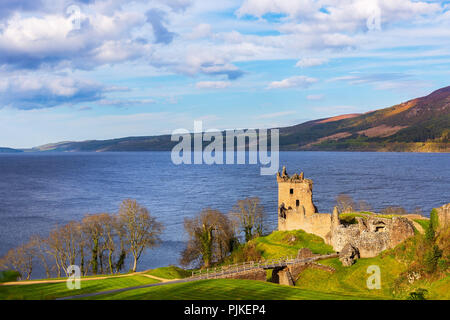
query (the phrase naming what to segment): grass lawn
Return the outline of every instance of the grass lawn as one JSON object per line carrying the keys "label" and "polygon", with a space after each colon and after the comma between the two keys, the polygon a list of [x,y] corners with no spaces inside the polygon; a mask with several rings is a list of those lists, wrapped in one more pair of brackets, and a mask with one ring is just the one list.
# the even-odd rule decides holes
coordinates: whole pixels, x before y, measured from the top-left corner
{"label": "grass lawn", "polygon": [[135,276],[121,277],[113,277],[106,279],[81,281],[81,289],[77,290],[68,290],[65,282],[61,283],[36,284],[24,285],[16,285],[0,286],[0,300],[38,300],[53,299],[61,297],[90,293],[121,288],[136,286],[160,282],[154,279],[139,275]]}
{"label": "grass lawn", "polygon": [[105,295],[95,296],[87,299],[138,300],[242,300],[335,300],[374,299],[371,297],[360,295],[328,293],[302,289],[259,281],[251,280],[217,279],[219,280],[206,280],[153,287]]}

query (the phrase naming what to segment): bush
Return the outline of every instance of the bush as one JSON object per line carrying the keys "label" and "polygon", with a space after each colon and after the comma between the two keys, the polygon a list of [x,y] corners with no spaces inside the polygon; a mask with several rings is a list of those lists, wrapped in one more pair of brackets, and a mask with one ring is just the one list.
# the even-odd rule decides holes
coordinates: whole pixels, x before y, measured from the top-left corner
{"label": "bush", "polygon": [[245,245],[241,245],[240,247],[233,251],[231,256],[230,257],[231,263],[236,263],[252,261],[260,261],[262,258],[261,252],[256,247],[255,243],[251,242],[250,242]]}
{"label": "bush", "polygon": [[12,270],[7,270],[5,271],[0,271],[0,283],[5,282],[10,282],[17,281],[21,276],[19,272]]}
{"label": "bush", "polygon": [[426,300],[425,296],[428,292],[427,290],[422,288],[418,288],[417,290],[409,293],[408,301],[409,300]]}
{"label": "bush", "polygon": [[438,262],[442,256],[442,252],[437,245],[433,245],[430,249],[425,252],[423,264],[426,272],[429,273],[433,273],[435,272],[437,268]]}

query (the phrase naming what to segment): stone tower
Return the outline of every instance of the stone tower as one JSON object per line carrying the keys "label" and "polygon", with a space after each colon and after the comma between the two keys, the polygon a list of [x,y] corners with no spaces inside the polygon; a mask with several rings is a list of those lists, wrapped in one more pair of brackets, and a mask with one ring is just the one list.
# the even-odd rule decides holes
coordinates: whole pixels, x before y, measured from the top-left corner
{"label": "stone tower", "polygon": [[298,221],[311,216],[317,213],[317,209],[313,202],[313,196],[312,192],[313,184],[312,180],[304,178],[304,174],[294,174],[291,178],[287,173],[284,166],[282,173],[277,172],[278,194],[278,222],[279,230],[290,230],[299,228]]}

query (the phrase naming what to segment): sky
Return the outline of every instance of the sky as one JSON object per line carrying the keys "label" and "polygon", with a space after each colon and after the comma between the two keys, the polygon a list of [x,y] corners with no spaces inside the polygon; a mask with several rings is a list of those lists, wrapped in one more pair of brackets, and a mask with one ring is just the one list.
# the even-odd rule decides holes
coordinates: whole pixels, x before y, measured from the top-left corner
{"label": "sky", "polygon": [[203,129],[270,128],[291,125],[315,119],[350,113],[362,113],[400,103],[450,85],[450,1],[380,0],[171,0],[130,1],[109,0],[0,0],[0,147],[27,148],[58,141],[76,141],[162,134],[182,128],[192,131],[195,119],[203,121]]}

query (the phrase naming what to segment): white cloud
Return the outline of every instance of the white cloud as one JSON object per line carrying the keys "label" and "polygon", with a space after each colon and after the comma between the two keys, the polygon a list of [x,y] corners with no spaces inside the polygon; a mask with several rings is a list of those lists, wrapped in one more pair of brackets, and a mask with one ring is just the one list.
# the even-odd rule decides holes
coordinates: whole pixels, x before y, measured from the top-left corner
{"label": "white cloud", "polygon": [[241,7],[235,13],[240,17],[247,15],[252,15],[260,17],[268,13],[280,13],[285,14],[291,16],[298,16],[302,14],[306,15],[310,14],[319,9],[318,4],[311,0],[299,0],[295,1],[289,0],[245,0]]}
{"label": "white cloud", "polygon": [[42,75],[37,76],[28,74],[30,75],[9,75],[8,77],[0,78],[0,105],[21,109],[36,109],[50,107],[65,104],[74,104],[82,102],[95,101],[100,99],[106,91],[116,91],[113,87],[109,88],[91,80],[77,79],[71,77]]}
{"label": "white cloud", "polygon": [[306,88],[315,83],[319,80],[318,79],[304,76],[294,76],[283,80],[271,82],[268,87],[270,89],[291,88]]}
{"label": "white cloud", "polygon": [[203,23],[194,27],[191,33],[186,36],[187,39],[192,40],[200,39],[210,37],[212,34],[212,29],[210,24]]}
{"label": "white cloud", "polygon": [[273,113],[263,114],[256,117],[256,119],[269,119],[281,117],[289,115],[296,114],[296,111],[290,110],[292,111],[285,111]]}
{"label": "white cloud", "polygon": [[200,89],[221,89],[228,88],[231,84],[230,82],[226,81],[201,81],[203,82],[198,82],[196,83],[196,87]]}
{"label": "white cloud", "polygon": [[97,102],[101,105],[108,106],[123,107],[139,105],[147,105],[156,103],[156,101],[152,99],[131,100],[123,99],[104,99]]}
{"label": "white cloud", "polygon": [[321,100],[325,97],[324,96],[323,94],[318,94],[316,95],[307,95],[307,100]]}
{"label": "white cloud", "polygon": [[296,63],[296,67],[300,67],[302,68],[316,66],[322,65],[328,61],[328,59],[322,58],[302,58]]}

